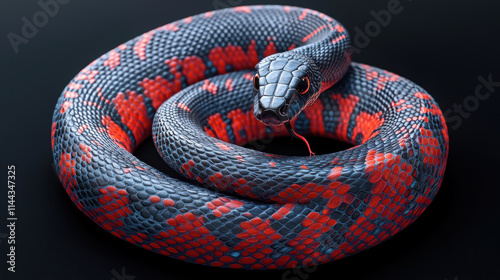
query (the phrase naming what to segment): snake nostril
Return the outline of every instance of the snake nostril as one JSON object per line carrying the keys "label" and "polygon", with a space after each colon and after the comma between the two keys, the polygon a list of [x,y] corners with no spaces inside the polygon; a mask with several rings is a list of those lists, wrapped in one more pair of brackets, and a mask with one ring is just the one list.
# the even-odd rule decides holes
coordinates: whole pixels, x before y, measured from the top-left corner
{"label": "snake nostril", "polygon": [[287,115],[288,107],[289,106],[284,105],[279,108],[279,113],[281,116],[285,116]]}
{"label": "snake nostril", "polygon": [[262,111],[259,107],[259,110],[255,111],[254,113],[255,119],[256,117],[259,121],[261,119]]}

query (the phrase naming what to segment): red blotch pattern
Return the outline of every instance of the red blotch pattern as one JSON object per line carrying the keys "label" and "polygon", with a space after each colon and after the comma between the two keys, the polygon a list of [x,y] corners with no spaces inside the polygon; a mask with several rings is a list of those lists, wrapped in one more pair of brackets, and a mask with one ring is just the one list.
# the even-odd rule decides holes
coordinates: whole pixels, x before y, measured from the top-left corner
{"label": "red blotch pattern", "polygon": [[316,35],[322,30],[326,28],[326,25],[323,25],[319,27],[306,36],[302,39],[302,42],[306,42],[307,41]]}
{"label": "red blotch pattern", "polygon": [[146,47],[149,42],[152,38],[155,32],[154,30],[153,30],[146,33],[144,33],[141,37],[136,43],[133,48],[133,49],[135,53],[141,60],[145,60],[146,58]]}
{"label": "red blotch pattern", "polygon": [[212,49],[208,55],[209,60],[213,63],[219,74],[227,73],[227,65],[232,66],[236,71],[246,69],[252,68],[260,61],[257,52],[256,42],[252,40],[245,53],[241,46],[235,46],[230,44],[224,47],[216,47]]}
{"label": "red blotch pattern", "polygon": [[333,40],[332,39],[332,44],[335,44],[344,39],[348,36],[345,35],[342,35],[338,37]]}
{"label": "red blotch pattern", "polygon": [[339,121],[336,132],[337,137],[341,140],[345,141],[350,142],[347,135],[348,130],[349,126],[349,119],[353,112],[356,105],[359,101],[359,97],[352,95],[343,96],[340,94],[334,93],[332,95],[332,99],[337,100],[338,104],[338,109],[340,112],[340,116],[338,120]]}
{"label": "red blotch pattern", "polygon": [[249,12],[251,12],[251,8],[247,6],[238,6],[240,7],[235,7],[233,10],[237,12],[251,13]]}
{"label": "red blotch pattern", "polygon": [[175,77],[170,81],[160,76],[156,76],[154,80],[146,78],[138,84],[144,88],[144,94],[152,100],[152,104],[155,109],[158,109],[161,104],[166,100],[182,89],[181,77],[185,76],[189,84],[197,82],[204,79],[204,74],[206,67],[201,58],[193,56],[181,60],[176,57],[164,62],[169,66],[169,72]]}
{"label": "red blotch pattern", "polygon": [[115,50],[110,50],[108,58],[102,63],[106,66],[110,67],[110,69],[114,69],[116,67],[120,65],[120,61],[121,57],[120,53]]}
{"label": "red blotch pattern", "polygon": [[438,139],[434,137],[432,131],[424,128],[420,128],[420,135],[418,138],[418,142],[420,146],[420,153],[424,156],[423,160],[424,164],[428,164],[438,166],[441,162],[443,155],[439,147],[439,143]]}
{"label": "red blotch pattern", "polygon": [[142,142],[149,134],[151,129],[152,121],[149,119],[144,101],[144,96],[132,91],[128,91],[125,93],[118,93],[112,101],[114,104],[118,114],[121,116],[121,122],[127,126],[132,132],[137,143]]}
{"label": "red blotch pattern", "polygon": [[173,218],[167,219],[167,223],[174,228],[166,231],[161,231],[158,236],[153,236],[154,240],[143,240],[144,245],[157,249],[159,253],[168,256],[172,254],[182,254],[179,258],[184,260],[188,256],[193,258],[197,258],[196,263],[214,262],[230,249],[223,245],[221,241],[216,240],[215,236],[211,235],[209,230],[203,226],[205,220],[201,217],[198,217],[189,212],[187,213],[178,215]]}
{"label": "red blotch pattern", "polygon": [[206,66],[201,58],[196,56],[192,56],[182,59],[184,60],[179,60],[179,63],[182,69],[182,74],[186,77],[188,84],[193,84],[204,79],[205,77]]}
{"label": "red blotch pattern", "polygon": [[97,70],[91,70],[88,68],[84,68],[75,78],[76,81],[86,81],[90,83],[94,83],[95,81],[95,76],[100,72]]}
{"label": "red blotch pattern", "polygon": [[295,204],[291,203],[287,203],[278,209],[278,211],[273,214],[272,214],[271,218],[278,221],[282,219],[295,208]]}
{"label": "red blotch pattern", "polygon": [[191,160],[189,160],[188,163],[185,163],[181,166],[180,171],[181,173],[186,175],[190,178],[194,178],[194,174],[193,173],[190,169],[195,166],[195,162]]}
{"label": "red blotch pattern", "polygon": [[70,101],[65,101],[61,106],[60,113],[62,114],[66,112],[68,108],[69,108],[74,104]]}
{"label": "red blotch pattern", "polygon": [[311,199],[315,199],[317,197],[323,192],[325,191],[326,187],[317,185],[314,183],[309,183],[304,185],[297,184],[293,184],[282,191],[278,193],[278,195],[270,197],[271,200],[281,204],[292,203],[297,203],[304,204],[308,203]]}
{"label": "red blotch pattern", "polygon": [[[144,89],[144,94],[152,100],[152,105],[156,110],[160,107],[163,102],[172,96],[177,92],[181,90],[181,85],[180,78],[170,82],[162,77],[158,76],[154,79],[150,79],[146,78],[138,84]],[[179,72],[179,77],[181,75]]]}
{"label": "red blotch pattern", "polygon": [[77,133],[81,134],[88,128],[90,127],[87,125],[82,125],[78,128]]}
{"label": "red blotch pattern", "polygon": [[164,199],[162,203],[167,207],[171,207],[175,206],[175,201],[174,201],[171,199]]}
{"label": "red blotch pattern", "polygon": [[81,157],[82,162],[87,162],[85,163],[90,164],[92,157],[91,148],[88,146],[82,143],[80,143],[79,146],[83,153]]}
{"label": "red blotch pattern", "polygon": [[222,217],[223,214],[227,214],[228,213],[233,209],[239,208],[245,204],[242,201],[234,200],[225,197],[221,197],[208,202],[206,205],[212,212],[216,217]]}
{"label": "red blotch pattern", "polygon": [[178,104],[177,102],[177,107],[189,112],[192,110],[185,104],[181,102],[179,102]]}
{"label": "red blotch pattern", "polygon": [[361,143],[365,143],[369,139],[374,136],[379,133],[373,133],[376,128],[380,127],[383,123],[385,119],[381,118],[382,112],[374,114],[370,114],[365,112],[361,112],[355,117],[356,124],[353,130],[351,140],[354,141],[357,135],[360,134],[362,135]]}
{"label": "red blotch pattern", "polygon": [[310,131],[312,134],[319,135],[325,135],[325,131],[323,118],[322,113],[324,109],[323,102],[319,99],[318,99],[311,105],[305,108],[304,111],[305,116],[309,119],[310,123]]}
{"label": "red blotch pattern", "polygon": [[101,122],[104,126],[108,135],[113,141],[116,144],[122,148],[125,149],[130,152],[132,151],[133,147],[132,143],[128,136],[123,130],[120,126],[113,121],[110,116],[103,116],[101,120]]}
{"label": "red blotch pattern", "polygon": [[70,153],[63,152],[60,156],[59,161],[59,178],[68,194],[73,202],[75,203],[77,200],[76,194],[70,190],[77,185],[75,177],[76,173],[75,167],[76,161],[72,158]]}
{"label": "red blotch pattern", "polygon": [[[239,262],[246,265],[253,264],[251,268],[254,269],[259,269],[265,267],[270,269],[277,268],[276,263],[284,262],[285,265],[288,259],[276,260],[265,256],[272,252],[270,245],[283,237],[271,226],[271,220],[268,219],[264,220],[257,217],[250,220],[250,221],[241,222],[240,227],[243,231],[236,236],[242,239],[233,249],[241,251],[243,257],[239,259]],[[289,259],[291,257],[285,256]]]}
{"label": "red blotch pattern", "polygon": [[207,121],[208,121],[208,125],[204,128],[208,135],[213,136],[217,136],[215,137],[219,139],[226,142],[230,142],[230,141],[226,128],[227,125],[222,118],[221,114],[217,113],[209,117]]}
{"label": "red blotch pattern", "polygon": [[168,23],[170,24],[167,24],[156,29],[156,30],[161,31],[171,31],[175,32],[179,30],[179,27],[173,23]]}
{"label": "red blotch pattern", "polygon": [[213,83],[211,83],[207,78],[207,81],[206,79],[201,87],[202,90],[206,90],[212,94],[215,95],[217,94],[218,86]]}
{"label": "red blotch pattern", "polygon": [[196,56],[192,56],[181,59],[175,57],[164,62],[169,66],[170,73],[175,77],[170,81],[160,76],[158,76],[153,80],[146,78],[138,84],[144,88],[144,94],[152,100],[153,106],[156,110],[166,100],[182,89],[181,79],[184,75],[189,85],[205,79],[205,75],[206,67],[202,59]]}
{"label": "red blotch pattern", "polygon": [[370,66],[368,65],[364,65],[361,67],[365,67],[367,77],[366,75],[367,80],[372,81],[370,80],[378,79],[377,82],[377,86],[376,91],[380,91],[383,90],[388,82],[394,82],[399,80],[400,78],[401,77],[393,73],[390,73],[384,70],[383,74],[381,74]]}
{"label": "red blotch pattern", "polygon": [[54,138],[57,126],[57,123],[55,122],[53,122],[51,126],[51,145],[52,151],[54,150],[54,146],[55,138]]}
{"label": "red blotch pattern", "polygon": [[71,82],[68,86],[69,89],[77,90],[81,88],[82,86],[82,84]]}
{"label": "red blotch pattern", "polygon": [[266,126],[255,118],[252,111],[244,111],[240,109],[229,111],[228,116],[230,120],[231,126],[235,136],[235,144],[242,145],[250,142],[256,140],[265,136],[265,132]]}
{"label": "red blotch pattern", "polygon": [[394,82],[398,80],[399,78],[400,77],[393,74],[389,75],[391,76],[379,76],[379,78],[377,82],[377,91],[379,91],[383,90],[388,82]]}
{"label": "red blotch pattern", "polygon": [[[420,203],[416,208],[405,214],[402,213],[415,198],[410,188],[416,174],[417,170],[412,166],[406,162],[398,155],[380,153],[374,150],[370,150],[367,155],[365,163],[366,167],[365,171],[368,176],[368,180],[375,185],[371,192],[372,196],[367,197],[366,201],[369,205],[364,211],[364,216],[358,218],[345,234],[345,236],[359,243],[357,251],[377,244],[398,232],[409,224],[421,214],[430,203],[430,200],[421,199]],[[376,227],[374,223],[379,218],[386,218],[392,223],[388,223],[381,227],[385,230],[376,235],[371,234],[371,230]]]}
{"label": "red blotch pattern", "polygon": [[225,151],[227,151],[231,150],[231,148],[225,144],[221,142],[218,142],[217,141],[216,146]]}
{"label": "red blotch pattern", "polygon": [[307,15],[309,11],[308,9],[304,9],[299,17],[299,20],[304,20]]}
{"label": "red blotch pattern", "polygon": [[344,27],[339,24],[336,24],[333,28],[333,30],[337,30],[336,31],[341,33],[344,32],[345,32],[345,31]]}
{"label": "red blotch pattern", "polygon": [[77,92],[71,91],[66,91],[64,95],[65,98],[75,98],[79,97],[79,94]]}
{"label": "red blotch pattern", "polygon": [[232,79],[227,79],[225,84],[225,88],[229,91],[231,92],[233,89]]}
{"label": "red blotch pattern", "polygon": [[264,57],[270,56],[271,55],[277,53],[277,51],[276,46],[274,42],[270,40],[264,51]]}
{"label": "red blotch pattern", "polygon": [[420,92],[416,92],[414,95],[418,98],[420,99],[431,100],[432,100],[432,98],[429,94]]}
{"label": "red blotch pattern", "polygon": [[127,191],[122,189],[118,190],[115,186],[107,186],[109,187],[97,189],[101,195],[98,199],[100,206],[95,209],[87,210],[84,213],[96,223],[114,235],[130,242],[134,235],[129,236],[119,228],[124,226],[123,219],[132,213],[128,206],[130,202],[127,196]]}
{"label": "red blotch pattern", "polygon": [[331,258],[331,255],[322,254],[314,250],[322,244],[315,239],[317,239],[327,232],[332,230],[332,227],[338,222],[325,215],[315,212],[310,212],[301,224],[304,228],[299,234],[299,236],[287,242],[287,246],[293,247],[293,251],[289,251],[291,255],[298,259],[290,266],[297,266],[299,260],[301,265],[311,265],[323,262]]}

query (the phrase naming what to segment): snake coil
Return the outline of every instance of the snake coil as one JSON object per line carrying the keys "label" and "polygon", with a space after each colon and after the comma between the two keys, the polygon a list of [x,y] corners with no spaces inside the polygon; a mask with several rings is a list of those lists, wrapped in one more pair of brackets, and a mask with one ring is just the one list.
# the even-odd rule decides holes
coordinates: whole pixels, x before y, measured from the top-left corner
{"label": "snake coil", "polygon": [[[422,88],[395,74],[363,64],[350,63],[349,36],[340,24],[324,14],[308,9],[284,6],[244,6],[201,14],[174,22],[150,31],[115,48],[88,65],[66,86],[55,108],[52,126],[52,148],[55,165],[64,188],[79,210],[111,234],[143,248],[178,259],[205,265],[252,269],[275,269],[323,263],[342,258],[373,246],[389,238],[410,224],[425,210],[437,193],[444,174],[448,150],[448,136],[445,120],[437,104]],[[262,138],[288,135],[283,122],[297,135],[314,135],[342,140],[352,144],[352,149],[314,157],[280,156],[243,148],[243,144]],[[168,164],[188,179],[184,182],[165,175],[131,155],[135,148],[152,132],[157,150]]]}

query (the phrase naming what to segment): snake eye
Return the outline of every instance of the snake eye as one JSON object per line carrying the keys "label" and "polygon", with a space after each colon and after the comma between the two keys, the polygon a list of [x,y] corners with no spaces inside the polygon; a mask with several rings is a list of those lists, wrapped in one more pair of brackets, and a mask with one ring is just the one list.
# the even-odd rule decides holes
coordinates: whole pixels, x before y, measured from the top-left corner
{"label": "snake eye", "polygon": [[253,84],[255,89],[258,90],[259,90],[260,85],[259,80],[260,79],[259,74],[256,74],[253,79]]}
{"label": "snake eye", "polygon": [[299,82],[297,88],[297,90],[300,94],[304,94],[309,90],[310,82],[308,78],[309,77],[303,77]]}

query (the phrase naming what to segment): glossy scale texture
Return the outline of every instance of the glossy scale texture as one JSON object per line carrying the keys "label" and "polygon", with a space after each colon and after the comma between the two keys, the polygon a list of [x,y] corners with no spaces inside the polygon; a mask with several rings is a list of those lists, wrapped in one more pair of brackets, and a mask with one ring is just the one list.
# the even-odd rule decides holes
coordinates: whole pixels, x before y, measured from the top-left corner
{"label": "glossy scale texture", "polygon": [[[113,49],[83,69],[65,88],[56,106],[52,127],[52,147],[57,171],[65,189],[78,208],[101,227],[117,237],[157,253],[198,264],[249,269],[274,269],[322,263],[345,257],[382,242],[410,224],[426,209],[438,191],[445,168],[448,149],[448,136],[444,119],[438,106],[424,90],[411,82],[392,73],[362,64],[349,65],[348,36],[340,25],[328,16],[308,9],[280,6],[245,6],[197,15],[157,28]],[[264,57],[294,49],[315,55],[318,65],[335,55],[341,58],[320,71],[331,74],[321,86],[318,98],[291,122],[298,133],[336,138],[356,145],[349,150],[308,158],[271,155],[237,146],[259,138],[286,135],[284,127],[266,127],[253,117],[253,72],[249,71]],[[170,178],[130,154],[150,134],[157,109],[153,138],[161,155],[174,168],[186,176],[186,182]],[[325,42],[337,46],[326,52],[317,42]]]}

